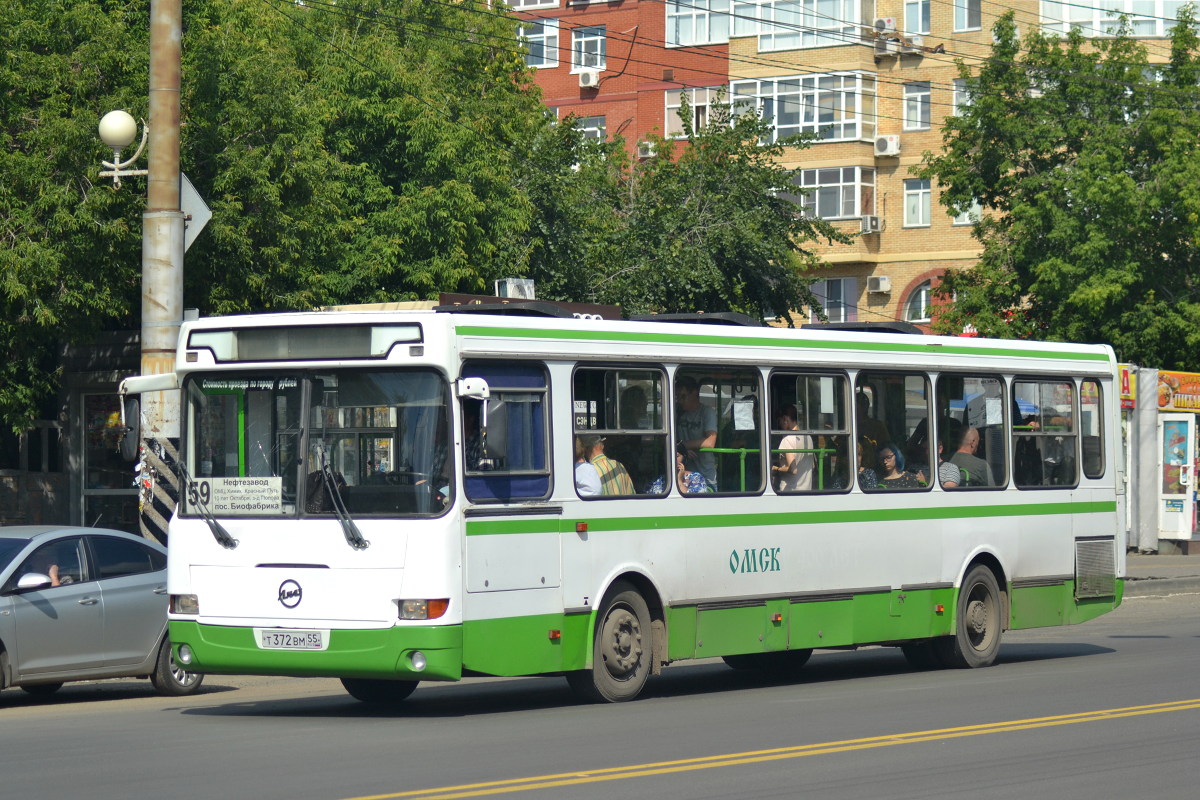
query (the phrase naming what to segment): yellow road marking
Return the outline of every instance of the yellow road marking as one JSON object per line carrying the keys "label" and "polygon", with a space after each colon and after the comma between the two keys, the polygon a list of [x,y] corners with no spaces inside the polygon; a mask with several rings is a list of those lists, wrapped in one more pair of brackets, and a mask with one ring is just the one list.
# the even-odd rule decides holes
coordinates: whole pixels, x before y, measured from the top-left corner
{"label": "yellow road marking", "polygon": [[540,789],[544,789],[732,766],[948,739],[1018,731],[1186,710],[1200,709],[1200,698],[1172,702],[950,728],[700,757],[687,759],[555,774],[358,797],[346,800],[391,800],[397,798],[417,798],[421,800],[453,800]]}

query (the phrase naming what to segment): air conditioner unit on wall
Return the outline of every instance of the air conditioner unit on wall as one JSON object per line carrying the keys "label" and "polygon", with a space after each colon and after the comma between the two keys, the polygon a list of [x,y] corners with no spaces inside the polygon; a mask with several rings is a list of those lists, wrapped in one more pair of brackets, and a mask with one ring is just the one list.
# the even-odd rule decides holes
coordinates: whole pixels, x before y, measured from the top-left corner
{"label": "air conditioner unit on wall", "polygon": [[860,218],[860,230],[862,234],[876,234],[881,232],[882,228],[882,222],[880,217],[875,215],[865,215]]}
{"label": "air conditioner unit on wall", "polygon": [[924,50],[923,37],[919,36],[910,36],[899,41],[899,52],[903,54],[923,54]]}
{"label": "air conditioner unit on wall", "polygon": [[579,73],[579,86],[582,88],[594,88],[598,87],[601,73],[597,70],[584,70]]}
{"label": "air conditioner unit on wall", "polygon": [[886,276],[869,276],[867,280],[868,284],[868,292],[881,293],[886,293],[891,291],[890,277]]}
{"label": "air conditioner unit on wall", "polygon": [[877,33],[888,33],[896,31],[896,18],[892,17],[881,17],[875,19],[873,25]]}
{"label": "air conditioner unit on wall", "polygon": [[899,135],[882,135],[876,137],[874,141],[874,155],[877,157],[885,157],[898,156],[900,152],[900,139]]}
{"label": "air conditioner unit on wall", "polygon": [[874,41],[874,55],[877,57],[897,52],[898,44],[895,40],[890,39],[883,36],[879,36]]}

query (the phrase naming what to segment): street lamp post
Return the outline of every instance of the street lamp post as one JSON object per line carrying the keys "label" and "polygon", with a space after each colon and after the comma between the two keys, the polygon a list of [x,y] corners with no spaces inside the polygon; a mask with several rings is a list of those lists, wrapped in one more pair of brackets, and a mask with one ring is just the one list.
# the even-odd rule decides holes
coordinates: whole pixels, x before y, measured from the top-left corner
{"label": "street lamp post", "polygon": [[[114,150],[114,162],[102,162],[113,170],[100,175],[113,177],[116,187],[124,175],[147,175],[147,204],[143,216],[141,347],[141,375],[171,373],[183,310],[183,267],[185,216],[180,206],[180,100],[182,0],[150,0],[149,124],[144,128],[142,145],[149,144],[148,170],[126,170],[141,155],[141,146],[132,158],[122,163],[119,152],[133,142],[137,125],[126,112],[112,112],[103,118],[100,128],[101,139]],[[180,493],[175,464],[178,456],[180,405],[178,391],[143,393],[141,400],[142,443],[138,482],[141,491],[140,524],[142,535],[165,542],[167,523]]]}

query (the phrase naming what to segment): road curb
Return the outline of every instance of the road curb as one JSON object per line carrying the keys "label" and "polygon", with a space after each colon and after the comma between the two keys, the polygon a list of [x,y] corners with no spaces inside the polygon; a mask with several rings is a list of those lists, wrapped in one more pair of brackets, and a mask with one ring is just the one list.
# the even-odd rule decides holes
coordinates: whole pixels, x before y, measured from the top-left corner
{"label": "road curb", "polygon": [[1175,578],[1125,578],[1125,597],[1144,596],[1159,596],[1173,594],[1185,594],[1200,593],[1200,576],[1190,576]]}

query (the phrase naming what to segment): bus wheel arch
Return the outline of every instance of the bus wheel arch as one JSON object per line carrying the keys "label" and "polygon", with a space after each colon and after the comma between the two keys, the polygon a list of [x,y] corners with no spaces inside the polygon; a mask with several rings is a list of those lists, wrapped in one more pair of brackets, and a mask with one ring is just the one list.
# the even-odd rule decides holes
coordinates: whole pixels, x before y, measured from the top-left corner
{"label": "bus wheel arch", "polygon": [[591,634],[592,668],[567,673],[566,678],[573,691],[583,699],[594,702],[620,702],[634,699],[640,694],[649,676],[659,671],[666,640],[661,601],[652,584],[643,576],[633,573],[622,575],[611,583],[597,609],[594,628]]}
{"label": "bus wheel arch", "polygon": [[1008,595],[1002,569],[994,557],[983,554],[974,559],[967,567],[956,598],[954,618],[954,631],[951,635],[937,639],[933,644],[937,659],[946,666],[960,668],[977,668],[989,666],[995,662],[1003,632],[1008,626]]}

